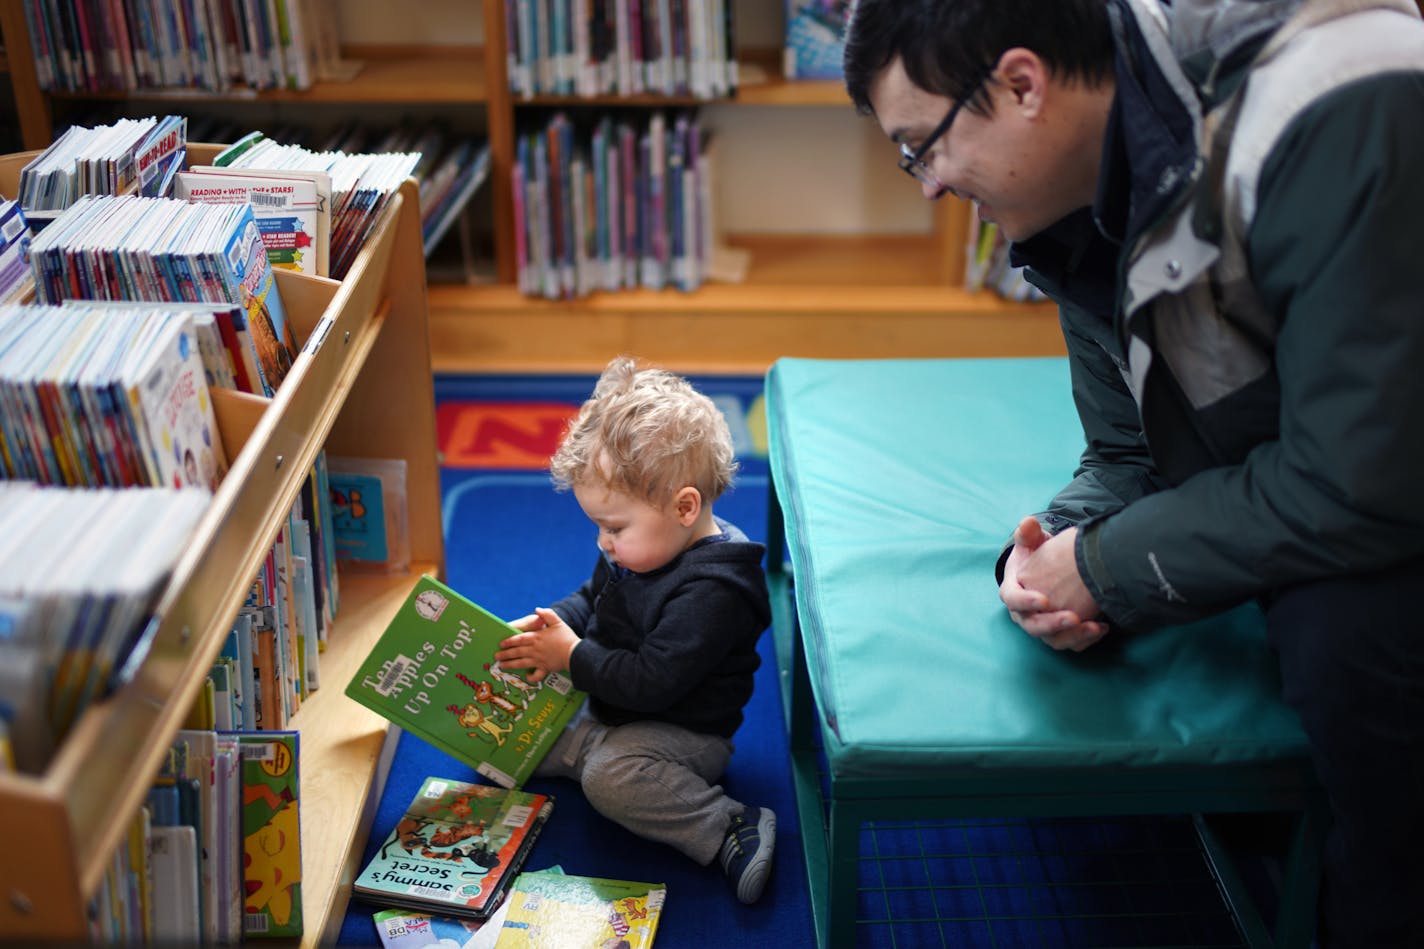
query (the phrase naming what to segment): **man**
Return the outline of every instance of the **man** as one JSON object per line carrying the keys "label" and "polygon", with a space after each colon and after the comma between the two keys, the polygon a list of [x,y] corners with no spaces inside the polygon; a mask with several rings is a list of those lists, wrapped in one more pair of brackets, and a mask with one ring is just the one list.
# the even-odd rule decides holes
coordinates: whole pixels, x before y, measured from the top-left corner
{"label": "man", "polygon": [[1058,303],[1087,447],[1075,478],[1041,513],[1021,521],[999,565],[1000,595],[1017,624],[1053,648],[1083,650],[1102,638],[1192,620],[1253,599],[1263,604],[1288,700],[1300,713],[1334,811],[1322,904],[1321,944],[1424,947],[1424,619],[1424,330],[1424,288],[1415,277],[1421,246],[1411,238],[1424,220],[1424,27],[1411,0],[1126,0],[861,0],[848,29],[844,74],[851,97],[901,148],[901,163],[932,200],[948,192],[970,200],[1013,241],[1013,262]]}

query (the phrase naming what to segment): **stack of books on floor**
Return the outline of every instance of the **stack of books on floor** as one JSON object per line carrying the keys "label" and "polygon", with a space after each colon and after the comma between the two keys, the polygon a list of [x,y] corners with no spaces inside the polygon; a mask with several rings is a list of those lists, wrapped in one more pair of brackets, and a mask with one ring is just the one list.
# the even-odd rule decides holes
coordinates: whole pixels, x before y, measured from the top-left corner
{"label": "stack of books on floor", "polygon": [[493,659],[500,641],[518,631],[428,575],[420,580],[346,688],[346,694],[464,762],[492,784],[428,776],[394,827],[377,829],[385,838],[354,884],[354,895],[386,908],[373,915],[378,934],[387,949],[421,949],[426,946],[507,947],[616,945],[619,938],[631,947],[651,946],[666,894],[664,885],[563,874],[559,868],[526,873],[539,835],[555,811],[553,797],[520,789],[586,699],[566,678],[553,674],[535,684]]}

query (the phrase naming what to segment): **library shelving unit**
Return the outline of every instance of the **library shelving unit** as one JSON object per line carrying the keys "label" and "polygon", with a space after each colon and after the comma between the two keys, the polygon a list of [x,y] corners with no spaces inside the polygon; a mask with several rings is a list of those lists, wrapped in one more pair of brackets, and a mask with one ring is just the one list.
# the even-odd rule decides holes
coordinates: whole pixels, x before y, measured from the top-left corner
{"label": "library shelving unit", "polygon": [[[505,4],[486,1],[483,8],[497,281],[485,286],[432,285],[431,326],[438,371],[575,371],[596,368],[617,352],[628,352],[685,371],[760,372],[782,354],[821,357],[1061,355],[1063,344],[1054,307],[1005,301],[992,293],[963,290],[970,208],[950,197],[937,202],[931,235],[725,235],[728,245],[751,252],[753,263],[747,281],[739,284],[707,283],[694,292],[635,290],[557,301],[528,298],[517,291],[511,175],[519,114],[527,109],[586,109],[698,105],[694,99],[513,97],[505,75]],[[852,109],[840,81],[785,80],[778,50],[738,50],[743,80],[729,104],[738,108],[822,107]],[[723,189],[766,185],[726,179]]]}
{"label": "library shelving unit", "polygon": [[[763,371],[778,355],[834,357],[1036,355],[1062,354],[1064,348],[1053,307],[1004,301],[993,293],[964,291],[964,264],[969,218],[967,205],[949,197],[938,202],[930,235],[726,235],[729,245],[752,252],[753,266],[744,284],[707,284],[693,293],[642,290],[598,294],[571,302],[524,298],[515,285],[514,213],[510,179],[520,114],[555,105],[573,110],[698,105],[695,100],[655,97],[576,99],[544,97],[515,99],[507,83],[505,3],[494,0],[470,0],[472,16],[482,17],[484,46],[349,48],[342,54],[368,64],[352,83],[324,83],[307,92],[238,93],[226,97],[189,93],[128,95],[148,108],[165,107],[192,115],[221,101],[308,102],[340,107],[374,103],[432,104],[455,110],[482,108],[491,148],[490,199],[495,278],[489,283],[441,283],[430,286],[430,324],[437,371],[582,371],[598,368],[615,353],[629,352],[679,370]],[[743,49],[738,52],[744,78],[733,99],[714,103],[740,109],[852,108],[839,81],[784,80],[778,50]],[[43,148],[52,134],[51,103],[105,98],[71,93],[47,95],[37,88],[29,47],[21,0],[0,0],[0,22],[10,53],[15,102],[26,148]],[[723,180],[724,189],[765,187],[765,183]],[[733,0],[743,13],[753,0]]]}
{"label": "library shelving unit", "polygon": [[[157,603],[154,644],[132,680],[82,715],[43,775],[0,774],[0,839],[32,841],[0,862],[0,931],[7,939],[78,942],[88,937],[86,910],[177,729],[181,727],[252,580],[323,445],[333,455],[402,458],[407,465],[411,565],[406,572],[380,575],[341,573],[339,609],[320,663],[322,686],[304,702],[289,726],[300,731],[300,815],[302,835],[304,946],[330,944],[339,929],[395,743],[387,721],[348,699],[342,690],[422,572],[443,577],[444,560],[424,268],[416,186],[407,179],[384,213],[346,278],[340,281],[279,272],[279,289],[301,347],[290,373],[271,400],[217,389],[212,399],[231,466]],[[0,158],[0,194],[13,197],[27,153]],[[209,162],[217,145],[190,145],[189,163]]]}

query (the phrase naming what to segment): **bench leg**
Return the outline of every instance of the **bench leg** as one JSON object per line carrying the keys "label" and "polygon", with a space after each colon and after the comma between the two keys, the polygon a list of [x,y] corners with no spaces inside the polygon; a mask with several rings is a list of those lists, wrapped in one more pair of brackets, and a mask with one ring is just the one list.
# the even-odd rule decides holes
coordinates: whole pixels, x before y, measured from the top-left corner
{"label": "bench leg", "polygon": [[1284,949],[1310,946],[1316,920],[1318,892],[1323,870],[1324,839],[1329,820],[1328,805],[1322,795],[1312,801],[1297,819],[1287,857],[1275,934],[1275,946]]}
{"label": "bench leg", "polygon": [[860,822],[853,810],[833,800],[830,807],[829,846],[829,876],[826,887],[829,905],[828,920],[829,940],[821,943],[831,949],[852,949],[856,945]]}

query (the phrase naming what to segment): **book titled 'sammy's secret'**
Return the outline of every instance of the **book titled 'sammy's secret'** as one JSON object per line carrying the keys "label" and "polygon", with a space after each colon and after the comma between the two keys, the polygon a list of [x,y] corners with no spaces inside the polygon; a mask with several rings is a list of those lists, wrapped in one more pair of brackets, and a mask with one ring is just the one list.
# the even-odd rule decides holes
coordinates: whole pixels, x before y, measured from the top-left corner
{"label": "book titled 'sammy's secret'", "polygon": [[427,777],[406,811],[354,883],[354,892],[372,902],[478,919],[486,918],[499,904],[509,884],[519,872],[552,811],[553,799],[547,795],[437,777]]}
{"label": "book titled 'sammy's secret'", "polygon": [[565,675],[551,674],[535,685],[517,671],[503,668],[493,659],[501,641],[520,632],[442,583],[428,576],[420,579],[346,689],[346,694],[408,731],[467,764],[491,782],[509,788],[522,786],[586,698]]}

